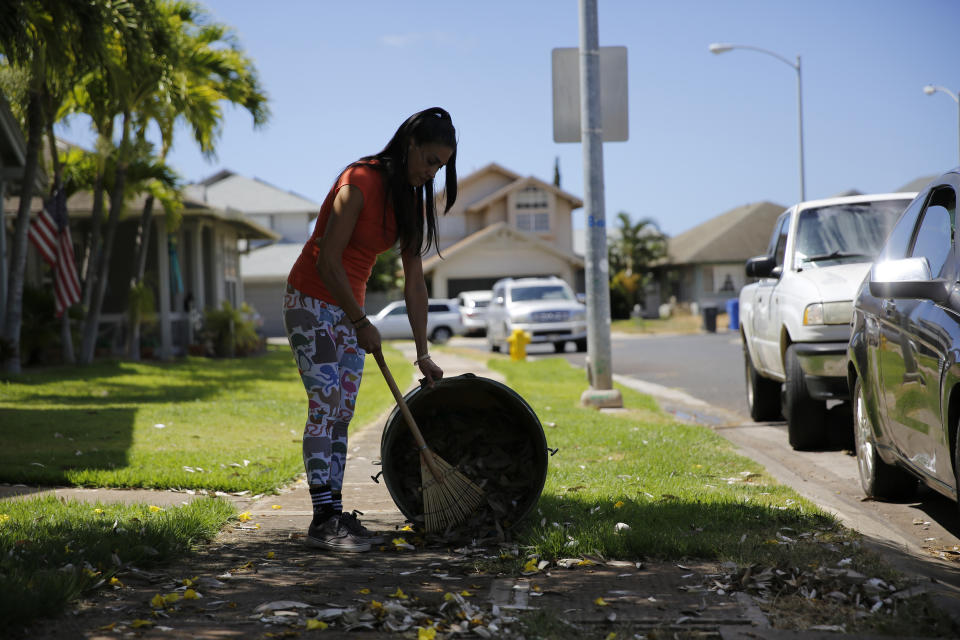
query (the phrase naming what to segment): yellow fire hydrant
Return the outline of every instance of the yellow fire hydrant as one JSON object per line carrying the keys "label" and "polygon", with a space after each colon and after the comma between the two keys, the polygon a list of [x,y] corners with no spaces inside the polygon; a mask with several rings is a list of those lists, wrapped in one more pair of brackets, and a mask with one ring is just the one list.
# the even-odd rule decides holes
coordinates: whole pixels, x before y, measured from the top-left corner
{"label": "yellow fire hydrant", "polygon": [[526,346],[531,340],[531,334],[521,329],[517,328],[512,331],[511,335],[507,339],[509,346],[509,352],[512,360],[524,360],[526,357]]}

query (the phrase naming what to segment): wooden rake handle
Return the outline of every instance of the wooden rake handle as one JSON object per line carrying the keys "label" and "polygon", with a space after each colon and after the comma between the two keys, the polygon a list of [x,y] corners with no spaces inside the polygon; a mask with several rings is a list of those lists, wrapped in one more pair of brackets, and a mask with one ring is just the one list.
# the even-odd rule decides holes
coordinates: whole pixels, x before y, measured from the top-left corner
{"label": "wooden rake handle", "polygon": [[372,353],[386,381],[409,428],[420,450],[422,459],[427,465],[431,473],[437,481],[442,483],[443,475],[436,467],[431,453],[414,418],[407,405],[402,394],[395,381],[386,363],[381,350],[377,350]]}

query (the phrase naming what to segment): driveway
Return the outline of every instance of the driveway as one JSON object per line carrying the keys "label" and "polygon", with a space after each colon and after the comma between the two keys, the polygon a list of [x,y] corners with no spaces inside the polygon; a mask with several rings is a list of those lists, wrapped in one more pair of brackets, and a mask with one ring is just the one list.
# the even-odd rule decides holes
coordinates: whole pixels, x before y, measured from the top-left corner
{"label": "driveway", "polygon": [[[745,398],[741,344],[736,332],[675,336],[638,336],[619,334],[612,336],[613,370],[617,382],[656,397],[663,408],[682,419],[708,425],[736,445],[743,454],[763,465],[775,478],[826,509],[886,549],[902,551],[907,559],[903,570],[914,572],[920,570],[960,589],[960,515],[956,503],[923,487],[912,500],[896,502],[866,501],[860,488],[856,458],[852,451],[849,416],[842,405],[831,408],[832,446],[819,451],[794,451],[787,442],[786,422],[755,423],[749,418]],[[458,338],[450,344],[486,351],[484,339]],[[527,349],[529,358],[555,357],[551,344]],[[586,354],[572,352],[570,347],[564,355],[571,363],[583,367]]]}

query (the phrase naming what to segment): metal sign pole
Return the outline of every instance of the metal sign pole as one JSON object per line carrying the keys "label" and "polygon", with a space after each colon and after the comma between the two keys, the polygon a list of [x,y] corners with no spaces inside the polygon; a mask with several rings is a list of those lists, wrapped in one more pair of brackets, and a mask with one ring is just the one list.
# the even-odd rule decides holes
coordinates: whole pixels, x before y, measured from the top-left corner
{"label": "metal sign pole", "polygon": [[580,66],[581,138],[583,153],[585,196],[585,216],[587,235],[585,262],[586,270],[588,373],[591,387],[581,395],[581,404],[602,407],[622,407],[620,392],[613,389],[611,359],[610,324],[610,305],[603,172],[603,146],[600,98],[600,59],[598,31],[597,0],[580,0]]}

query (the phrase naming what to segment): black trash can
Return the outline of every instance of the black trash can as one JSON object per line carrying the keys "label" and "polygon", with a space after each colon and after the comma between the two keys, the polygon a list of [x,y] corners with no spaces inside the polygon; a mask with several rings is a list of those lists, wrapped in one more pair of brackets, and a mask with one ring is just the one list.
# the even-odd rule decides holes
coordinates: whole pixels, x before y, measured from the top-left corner
{"label": "black trash can", "polygon": [[703,322],[704,331],[711,333],[716,333],[717,327],[717,319],[718,309],[714,306],[706,306],[702,308]]}
{"label": "black trash can", "polygon": [[[418,387],[408,393],[405,400],[427,443],[442,459],[456,466],[485,490],[484,503],[466,526],[493,524],[494,519],[501,527],[509,528],[522,519],[537,503],[546,478],[548,455],[546,439],[538,417],[522,397],[502,383],[472,374],[441,379],[432,387]],[[395,407],[386,422],[381,441],[382,476],[393,500],[406,518],[423,526],[419,451],[399,408]]]}

